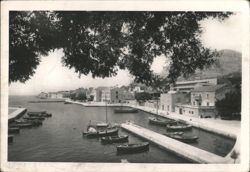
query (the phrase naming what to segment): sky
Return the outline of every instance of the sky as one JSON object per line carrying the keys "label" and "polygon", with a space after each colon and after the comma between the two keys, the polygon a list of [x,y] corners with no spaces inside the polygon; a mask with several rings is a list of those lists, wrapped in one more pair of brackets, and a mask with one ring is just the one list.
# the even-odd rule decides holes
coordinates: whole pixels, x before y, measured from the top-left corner
{"label": "sky", "polygon": [[[97,78],[93,79],[90,74],[86,76],[82,75],[80,79],[77,73],[74,72],[74,69],[69,69],[61,64],[61,58],[63,54],[62,50],[57,50],[52,52],[47,56],[41,57],[41,62],[37,69],[35,74],[29,80],[24,83],[16,82],[10,84],[9,91],[10,95],[33,95],[38,94],[43,91],[44,92],[50,92],[64,90],[73,90],[82,87],[114,86],[118,86],[127,85],[133,81],[133,77],[129,73],[127,70],[119,70],[117,76],[109,78],[101,79],[103,78]],[[241,52],[241,41],[243,36],[241,30],[241,18],[240,14],[236,14],[231,16],[223,22],[213,19],[207,19],[202,22],[201,25],[203,29],[203,33],[201,36],[202,43],[207,47],[218,50],[225,49],[230,49],[235,50]],[[166,58],[163,56],[155,58],[151,68],[155,73],[161,73],[166,62]]]}

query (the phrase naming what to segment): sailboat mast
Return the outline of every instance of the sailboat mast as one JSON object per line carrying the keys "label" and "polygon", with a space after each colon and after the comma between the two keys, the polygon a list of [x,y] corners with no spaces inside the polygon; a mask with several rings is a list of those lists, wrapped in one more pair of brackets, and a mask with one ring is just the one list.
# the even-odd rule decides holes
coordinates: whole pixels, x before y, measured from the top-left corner
{"label": "sailboat mast", "polygon": [[156,98],[157,100],[157,108],[156,106],[157,110],[157,116],[158,114],[158,98]]}
{"label": "sailboat mast", "polygon": [[105,102],[106,114],[106,124],[107,122],[107,105],[106,92],[105,95]]}

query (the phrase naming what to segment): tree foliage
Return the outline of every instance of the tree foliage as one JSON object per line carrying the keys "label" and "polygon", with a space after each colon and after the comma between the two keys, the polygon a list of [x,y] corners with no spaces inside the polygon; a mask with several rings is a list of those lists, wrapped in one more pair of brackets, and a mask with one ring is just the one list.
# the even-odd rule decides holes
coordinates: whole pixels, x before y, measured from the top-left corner
{"label": "tree foliage", "polygon": [[237,92],[231,92],[226,94],[225,98],[216,102],[216,109],[218,110],[218,114],[221,116],[226,117],[233,117],[234,114],[240,114],[241,112],[241,92],[239,91],[235,91]]}
{"label": "tree foliage", "polygon": [[154,58],[161,55],[165,55],[170,61],[170,70],[167,79],[168,82],[174,83],[178,76],[192,73],[197,69],[202,69],[206,66],[214,62],[214,57],[216,52],[204,47],[201,42],[200,37],[201,32],[200,21],[209,17],[215,17],[222,20],[230,15],[230,13],[220,12],[144,12],[140,11],[136,12],[114,12],[70,11],[40,12],[25,12],[10,12],[10,81],[25,81],[34,74],[35,69],[39,63],[40,59],[40,54],[45,55],[51,50],[58,48],[62,48],[64,53],[62,60],[65,66],[70,68],[74,68],[77,73],[86,75],[91,73],[93,77],[108,77],[117,75],[118,69],[128,69],[130,73],[134,76],[136,81],[148,84],[152,84],[156,80],[154,75],[150,68]]}
{"label": "tree foliage", "polygon": [[135,93],[135,99],[139,102],[145,102],[147,100],[151,100],[152,98],[151,94],[147,92],[137,92],[139,93]]}

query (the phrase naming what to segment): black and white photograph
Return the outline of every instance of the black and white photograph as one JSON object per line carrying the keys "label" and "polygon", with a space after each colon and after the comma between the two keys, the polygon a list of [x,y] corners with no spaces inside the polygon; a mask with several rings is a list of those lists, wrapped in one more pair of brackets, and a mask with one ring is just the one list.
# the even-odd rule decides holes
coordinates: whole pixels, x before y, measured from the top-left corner
{"label": "black and white photograph", "polygon": [[1,37],[1,171],[139,171],[249,171],[249,10],[245,1],[240,1],[239,6],[230,5],[226,8],[219,8],[220,2],[208,3],[207,8],[201,7],[196,1],[186,6],[177,7],[174,3],[146,1],[136,1],[132,3],[108,1],[99,1],[85,2],[75,1],[71,3],[63,1],[54,2],[38,1],[23,2],[27,6],[19,6],[21,2],[6,2],[2,2]]}

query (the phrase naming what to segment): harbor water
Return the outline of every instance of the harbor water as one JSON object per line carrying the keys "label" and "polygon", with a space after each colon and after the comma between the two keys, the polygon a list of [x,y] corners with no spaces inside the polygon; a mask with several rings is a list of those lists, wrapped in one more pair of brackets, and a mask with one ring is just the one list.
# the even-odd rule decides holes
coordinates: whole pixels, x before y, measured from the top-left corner
{"label": "harbor water", "polygon": [[[22,129],[19,134],[14,135],[14,142],[8,145],[8,161],[15,161],[48,162],[121,162],[122,159],[126,159],[130,162],[135,163],[190,163],[190,162],[170,152],[164,150],[151,143],[149,151],[144,153],[121,155],[117,155],[116,148],[117,144],[102,145],[99,138],[88,139],[88,138],[82,136],[82,131],[85,130],[90,120],[105,121],[105,107],[85,107],[81,105],[58,103],[29,103],[30,100],[37,100],[33,97],[15,96],[10,96],[9,102],[9,106],[21,106],[27,108],[28,111],[43,111],[45,110],[53,115],[52,118],[48,118],[44,121],[42,126],[33,128]],[[194,127],[192,130],[185,133],[185,135],[195,135],[199,136],[198,142],[192,144],[192,145],[224,157],[232,148],[235,142],[234,140],[217,135]],[[149,124],[148,117],[152,114],[140,111],[137,113],[123,113],[125,114],[114,113],[114,107],[107,107],[108,121],[116,123],[122,123],[128,120],[132,121],[136,124],[152,130],[162,134],[166,132],[165,127],[158,126]],[[143,140],[132,134],[120,129],[119,132],[120,135],[129,135],[129,142],[132,143],[142,142]]]}

